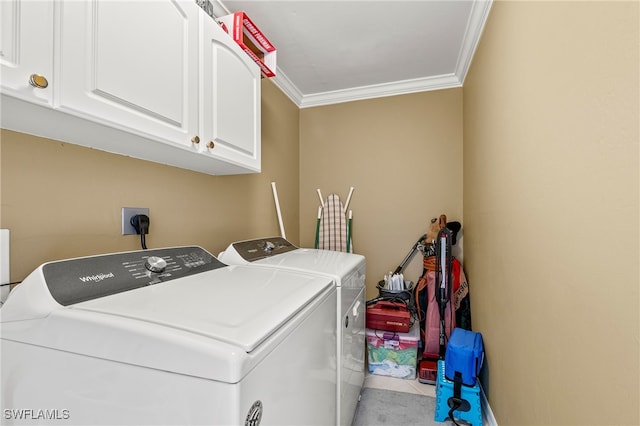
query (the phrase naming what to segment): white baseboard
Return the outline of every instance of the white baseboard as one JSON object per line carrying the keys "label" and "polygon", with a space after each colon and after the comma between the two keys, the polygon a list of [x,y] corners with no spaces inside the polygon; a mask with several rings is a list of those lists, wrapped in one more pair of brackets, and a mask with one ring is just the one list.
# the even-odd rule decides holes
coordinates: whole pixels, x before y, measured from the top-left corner
{"label": "white baseboard", "polygon": [[485,392],[480,384],[481,396],[481,403],[483,415],[483,426],[498,426],[498,424],[488,402]]}

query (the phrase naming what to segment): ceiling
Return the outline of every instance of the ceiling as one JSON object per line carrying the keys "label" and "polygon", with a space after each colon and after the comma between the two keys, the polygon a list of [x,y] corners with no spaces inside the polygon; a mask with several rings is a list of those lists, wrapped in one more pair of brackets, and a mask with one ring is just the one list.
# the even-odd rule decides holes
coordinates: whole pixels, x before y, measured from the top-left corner
{"label": "ceiling", "polygon": [[326,0],[320,1],[300,0],[269,1],[265,0],[212,0],[213,13],[217,17],[237,11],[244,11],[277,49],[277,63],[276,76],[271,79],[287,96],[301,108],[385,96],[463,86],[462,85],[491,6],[491,0],[422,0],[404,1]]}

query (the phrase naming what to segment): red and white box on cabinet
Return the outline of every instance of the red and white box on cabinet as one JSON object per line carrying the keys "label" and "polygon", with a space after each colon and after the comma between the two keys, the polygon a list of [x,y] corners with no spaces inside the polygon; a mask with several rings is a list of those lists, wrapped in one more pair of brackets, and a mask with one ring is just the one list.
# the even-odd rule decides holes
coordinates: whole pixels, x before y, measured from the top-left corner
{"label": "red and white box on cabinet", "polygon": [[239,11],[216,19],[222,27],[245,52],[260,66],[262,74],[266,77],[274,77],[276,69],[276,49],[264,34],[254,23],[245,12]]}

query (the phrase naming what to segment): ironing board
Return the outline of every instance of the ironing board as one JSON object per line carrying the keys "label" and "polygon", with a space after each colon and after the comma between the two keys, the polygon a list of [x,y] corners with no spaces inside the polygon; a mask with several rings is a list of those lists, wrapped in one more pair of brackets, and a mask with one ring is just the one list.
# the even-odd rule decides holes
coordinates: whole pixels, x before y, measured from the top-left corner
{"label": "ironing board", "polygon": [[348,210],[348,219],[347,216],[347,211],[353,192],[354,188],[351,187],[345,204],[343,204],[337,194],[330,194],[324,202],[320,189],[317,190],[320,202],[317,219],[315,246],[316,249],[321,249],[353,253],[352,234],[352,211]]}
{"label": "ironing board", "polygon": [[347,252],[347,223],[344,212],[344,207],[338,195],[332,194],[328,196],[323,208],[320,223],[319,231],[318,248],[321,249]]}

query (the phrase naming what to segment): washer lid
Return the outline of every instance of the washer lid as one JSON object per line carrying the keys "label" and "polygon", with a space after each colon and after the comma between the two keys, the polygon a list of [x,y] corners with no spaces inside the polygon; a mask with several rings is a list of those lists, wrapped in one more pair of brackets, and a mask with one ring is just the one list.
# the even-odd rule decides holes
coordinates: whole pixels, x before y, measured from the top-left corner
{"label": "washer lid", "polygon": [[245,266],[230,266],[151,286],[145,287],[68,306],[73,309],[103,313],[173,328],[212,338],[240,348],[246,352],[252,352],[266,339],[287,322],[332,284],[331,279],[300,272]]}
{"label": "washer lid", "polygon": [[294,270],[314,272],[324,274],[335,279],[338,286],[342,285],[341,280],[350,273],[364,264],[365,260],[363,256],[355,254],[324,250],[300,248],[296,250],[270,257],[264,258],[254,262],[255,265],[265,265]]}

